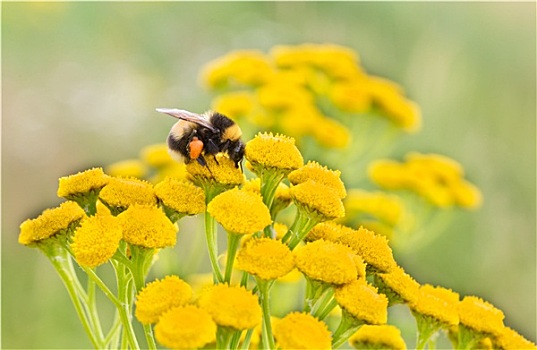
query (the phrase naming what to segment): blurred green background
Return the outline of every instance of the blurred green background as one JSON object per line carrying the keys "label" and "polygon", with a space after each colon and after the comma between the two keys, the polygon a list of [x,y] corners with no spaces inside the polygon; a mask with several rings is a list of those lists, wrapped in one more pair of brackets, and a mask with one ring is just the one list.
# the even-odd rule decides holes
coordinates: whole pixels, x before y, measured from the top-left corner
{"label": "blurred green background", "polygon": [[59,177],[89,168],[137,156],[142,146],[164,141],[173,120],[155,112],[154,107],[177,107],[199,112],[209,108],[210,94],[200,86],[197,74],[203,64],[234,49],[253,48],[268,51],[273,45],[330,42],[347,46],[359,52],[364,67],[369,73],[389,78],[402,85],[410,98],[421,104],[424,121],[421,133],[405,137],[398,147],[398,156],[412,150],[443,153],[463,163],[469,179],[482,189],[485,201],[480,211],[459,214],[446,233],[426,249],[395,256],[402,266],[421,283],[441,284],[465,295],[471,294],[483,297],[506,312],[505,323],[536,342],[536,206],[535,189],[536,44],[534,3],[460,3],[270,2],[59,3],[3,3],[2,10],[2,348],[90,348],[60,280],[42,253],[17,244],[19,223],[60,202],[55,194]]}

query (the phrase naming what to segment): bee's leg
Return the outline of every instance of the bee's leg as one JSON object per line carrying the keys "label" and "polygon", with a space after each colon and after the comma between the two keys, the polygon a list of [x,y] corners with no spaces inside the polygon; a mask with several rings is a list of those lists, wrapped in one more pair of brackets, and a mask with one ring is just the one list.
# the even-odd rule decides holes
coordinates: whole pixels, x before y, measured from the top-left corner
{"label": "bee's leg", "polygon": [[201,166],[203,166],[207,167],[207,163],[204,157],[202,156],[204,155],[199,155],[198,159],[197,157],[196,159]]}
{"label": "bee's leg", "polygon": [[215,161],[217,165],[220,165],[216,157],[216,154],[213,154],[214,161]]}

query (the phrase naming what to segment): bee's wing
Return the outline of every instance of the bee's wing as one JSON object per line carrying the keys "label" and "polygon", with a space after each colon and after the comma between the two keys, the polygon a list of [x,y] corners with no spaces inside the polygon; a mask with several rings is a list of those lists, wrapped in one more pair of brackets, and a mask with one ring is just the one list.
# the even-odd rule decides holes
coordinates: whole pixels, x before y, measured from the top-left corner
{"label": "bee's wing", "polygon": [[200,125],[209,129],[212,131],[217,131],[213,125],[204,116],[184,110],[178,109],[161,108],[157,108],[156,111],[158,112],[167,114],[176,118],[184,120]]}

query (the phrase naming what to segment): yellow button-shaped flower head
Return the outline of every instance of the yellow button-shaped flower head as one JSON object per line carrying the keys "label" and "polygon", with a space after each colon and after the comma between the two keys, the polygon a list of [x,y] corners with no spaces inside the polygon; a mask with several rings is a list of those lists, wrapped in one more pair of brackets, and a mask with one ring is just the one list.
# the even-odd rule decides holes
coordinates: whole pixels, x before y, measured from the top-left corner
{"label": "yellow button-shaped flower head", "polygon": [[360,279],[336,288],[335,291],[335,299],[342,309],[346,311],[356,319],[360,320],[367,324],[385,324],[387,321],[387,315],[388,299],[383,294],[379,294],[376,288],[368,284],[364,279]]}
{"label": "yellow button-shaped flower head", "polygon": [[334,242],[342,236],[347,233],[355,231],[352,228],[339,224],[334,221],[327,221],[318,224],[314,226],[308,234],[305,239],[307,241],[315,241],[321,239]]}
{"label": "yellow button-shaped flower head", "polygon": [[228,231],[237,234],[252,234],[261,230],[272,222],[269,210],[263,202],[261,195],[248,191],[235,188],[224,192],[215,197],[207,206],[207,211]]}
{"label": "yellow button-shaped flower head", "polygon": [[133,178],[111,178],[109,183],[103,188],[99,194],[99,197],[104,204],[111,209],[113,214],[117,214],[134,204],[157,204],[157,199],[155,195],[153,186],[149,182]]}
{"label": "yellow button-shaped flower head", "polygon": [[155,336],[157,341],[165,347],[173,349],[200,349],[207,345],[216,341],[216,333],[217,327],[208,312],[193,305],[185,305],[171,308],[162,315],[155,327]]}
{"label": "yellow button-shaped flower head", "polygon": [[462,299],[458,305],[458,308],[460,323],[469,328],[477,332],[495,335],[500,334],[503,327],[504,327],[503,323],[504,315],[502,311],[498,309],[488,302],[476,296],[467,296]]}
{"label": "yellow button-shaped flower head", "polygon": [[170,275],[161,280],[157,280],[147,284],[137,295],[135,315],[138,320],[144,324],[149,324],[156,323],[163,314],[174,307],[181,306],[188,303],[192,297],[192,287],[175,275]]}
{"label": "yellow button-shaped flower head", "polygon": [[340,178],[341,172],[338,170],[331,170],[314,161],[310,161],[300,168],[290,173],[288,176],[289,181],[294,185],[296,185],[311,180],[324,185],[337,194],[342,199],[346,196],[346,192],[344,184]]}
{"label": "yellow button-shaped flower head", "polygon": [[118,215],[123,229],[123,239],[128,243],[148,248],[161,248],[175,245],[177,229],[175,225],[169,220],[161,209],[153,205],[142,205],[134,204],[125,211]]}
{"label": "yellow button-shaped flower head", "polygon": [[119,246],[119,243],[122,237],[122,229],[118,218],[113,216],[104,214],[104,215],[97,214],[96,216],[87,217],[82,220],[80,225],[76,230],[71,244],[71,248],[75,258],[80,265],[93,268],[107,262],[114,254]]}
{"label": "yellow button-shaped flower head", "polygon": [[336,219],[344,216],[345,214],[344,207],[340,197],[334,190],[320,183],[310,180],[291,187],[290,192],[291,197],[298,208],[307,212],[311,215],[316,216],[318,222]]}
{"label": "yellow button-shaped flower head", "polygon": [[68,198],[68,199],[74,196],[78,196],[93,191],[97,191],[104,187],[109,181],[111,178],[104,173],[102,168],[93,168],[70,176],[60,178],[57,193],[58,197]]}
{"label": "yellow button-shaped flower head", "polygon": [[390,247],[386,238],[362,227],[360,229],[354,232],[342,236],[336,241],[349,246],[357,255],[361,256],[368,265],[367,267],[377,272],[389,272],[396,264]]}
{"label": "yellow button-shaped flower head", "polygon": [[230,327],[239,330],[249,329],[258,325],[261,321],[261,308],[258,301],[258,297],[248,290],[243,287],[235,286],[230,286],[226,284],[217,284],[205,290],[200,297],[198,301],[199,306],[210,314],[218,326]]}
{"label": "yellow button-shaped flower head", "polygon": [[229,187],[237,186],[244,182],[244,175],[239,167],[236,166],[234,161],[229,158],[226,153],[218,153],[215,157],[209,156],[205,157],[207,165],[203,166],[196,161],[192,161],[186,164],[186,170],[193,183],[203,188],[206,183],[217,184]]}
{"label": "yellow button-shaped flower head", "polygon": [[279,349],[331,349],[331,334],[326,324],[308,313],[292,312],[281,319],[274,322],[273,333]]}
{"label": "yellow button-shaped flower head", "polygon": [[355,349],[381,349],[402,350],[406,350],[406,345],[398,328],[392,325],[363,325],[349,338],[349,342]]}
{"label": "yellow button-shaped flower head", "polygon": [[179,214],[190,215],[194,215],[205,211],[205,195],[203,190],[190,182],[168,177],[156,185],[155,186],[155,192],[158,199],[163,203],[165,207]]}
{"label": "yellow button-shaped flower head", "polygon": [[453,291],[440,287],[435,287],[428,285],[422,285],[419,290],[416,298],[409,305],[413,312],[434,319],[442,325],[449,326],[456,326],[459,322],[459,317],[457,311],[457,305],[459,301],[459,295]]}
{"label": "yellow button-shaped flower head", "polygon": [[322,240],[318,240],[314,242],[308,243],[304,246],[296,248],[294,252],[295,255],[297,268],[309,278],[331,284],[339,285],[351,282],[360,277],[365,277],[365,265],[361,259],[351,249],[346,246],[329,241]]}
{"label": "yellow button-shaped flower head", "polygon": [[84,211],[77,203],[70,201],[62,203],[58,208],[46,209],[41,215],[34,219],[29,219],[23,222],[20,226],[20,232],[18,240],[20,244],[27,245],[41,241],[60,233],[65,232],[70,228],[78,223],[85,215]]}
{"label": "yellow button-shaped flower head", "polygon": [[376,283],[379,287],[380,291],[388,297],[391,304],[398,303],[407,303],[415,301],[418,296],[420,285],[416,280],[404,271],[404,269],[399,266],[394,266],[389,272],[376,274]]}
{"label": "yellow button-shaped flower head", "polygon": [[290,250],[287,245],[278,240],[274,240],[269,238],[251,238],[245,242],[239,251],[237,257],[237,268],[256,276],[264,280],[273,280],[284,276],[290,272],[295,266],[293,254]]}
{"label": "yellow button-shaped flower head", "polygon": [[506,349],[535,349],[537,348],[536,344],[530,341],[514,330],[508,327],[504,327],[500,334],[494,337],[495,348]]}
{"label": "yellow button-shaped flower head", "polygon": [[277,169],[287,173],[293,170],[297,169],[303,165],[303,158],[295,144],[295,140],[293,138],[278,134],[266,133],[259,133],[251,140],[246,144],[245,151],[245,157],[251,164],[254,171],[259,175],[263,169],[268,168]]}

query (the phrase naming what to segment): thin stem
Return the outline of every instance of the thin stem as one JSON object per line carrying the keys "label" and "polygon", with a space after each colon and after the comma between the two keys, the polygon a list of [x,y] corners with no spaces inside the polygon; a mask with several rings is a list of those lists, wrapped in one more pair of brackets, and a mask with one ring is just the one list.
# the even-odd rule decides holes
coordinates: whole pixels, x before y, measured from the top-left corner
{"label": "thin stem", "polygon": [[88,310],[91,322],[93,324],[93,328],[97,331],[99,338],[103,339],[104,337],[97,309],[96,300],[96,291],[95,289],[96,285],[94,280],[89,277],[87,282],[88,286],[87,288],[88,304]]}
{"label": "thin stem", "polygon": [[304,215],[306,218],[303,222],[302,226],[297,227],[295,236],[292,238],[288,245],[291,250],[293,250],[305,237],[308,233],[318,222],[319,221],[315,219],[310,216]]}
{"label": "thin stem", "polygon": [[120,330],[121,328],[121,321],[117,309],[114,316],[114,319],[111,327],[108,333],[104,339],[103,343],[107,349],[108,348],[112,349],[118,347]]}
{"label": "thin stem", "polygon": [[235,258],[242,236],[231,232],[228,232],[227,236],[228,240],[228,248],[225,272],[224,282],[230,283]]}
{"label": "thin stem", "polygon": [[349,338],[363,323],[362,321],[356,319],[349,314],[343,309],[342,315],[340,323],[338,327],[334,333],[332,343],[333,348],[336,349],[343,345]]}
{"label": "thin stem", "polygon": [[216,223],[213,217],[207,212],[205,212],[205,228],[206,238],[209,256],[213,272],[213,281],[216,283],[221,283],[225,280],[218,264],[218,250],[216,236]]}
{"label": "thin stem", "polygon": [[65,286],[78,316],[87,335],[95,348],[101,348],[101,341],[94,332],[91,326],[88,317],[85,312],[83,304],[80,299],[87,300],[87,296],[80,297],[75,286],[75,279],[78,281],[77,277],[72,272],[67,265],[70,258],[66,251],[59,246],[51,245],[42,248],[42,250],[51,262]]}
{"label": "thin stem", "polygon": [[240,348],[241,350],[245,350],[249,349],[250,345],[251,338],[254,330],[253,328],[248,330],[247,331],[245,337],[245,338],[242,343]]}
{"label": "thin stem", "polygon": [[262,336],[264,343],[264,345],[270,349],[275,349],[275,344],[273,335],[272,330],[271,320],[270,299],[270,290],[272,286],[272,281],[266,281],[256,278],[257,284],[259,288],[259,293],[261,301],[261,305],[263,314],[263,321]]}
{"label": "thin stem", "polygon": [[333,288],[327,287],[329,288],[324,288],[323,294],[321,296],[316,302],[312,311],[312,315],[320,319],[324,319],[329,312],[334,308],[337,303],[333,298],[334,292]]}

